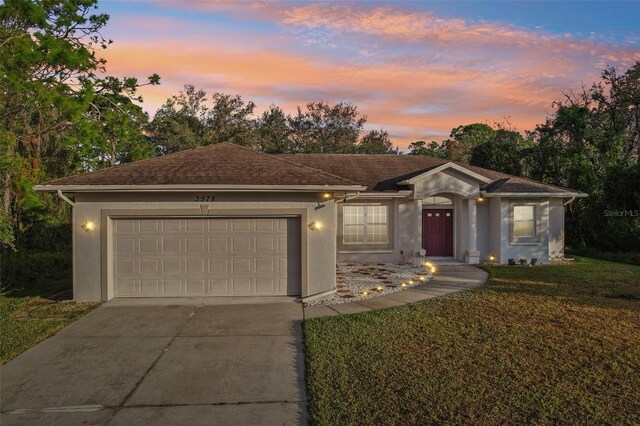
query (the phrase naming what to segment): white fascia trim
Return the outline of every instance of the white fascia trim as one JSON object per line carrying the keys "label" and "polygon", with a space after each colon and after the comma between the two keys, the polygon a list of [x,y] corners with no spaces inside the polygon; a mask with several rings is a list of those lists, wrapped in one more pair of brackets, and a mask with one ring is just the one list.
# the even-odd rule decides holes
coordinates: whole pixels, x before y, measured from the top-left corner
{"label": "white fascia trim", "polygon": [[174,185],[38,185],[34,186],[34,191],[45,192],[53,192],[62,191],[70,193],[81,192],[191,192],[206,191],[229,192],[312,192],[335,191],[363,191],[367,187],[358,185],[191,185],[178,184]]}
{"label": "white fascia trim", "polygon": [[398,184],[405,185],[414,184],[415,182],[423,179],[429,176],[450,168],[484,183],[490,183],[492,180],[468,169],[451,162],[448,162],[426,172],[407,180],[401,182]]}
{"label": "white fascia trim", "polygon": [[399,198],[405,198],[411,195],[413,191],[407,190],[404,190],[393,193],[371,193],[363,192],[358,194],[357,198],[362,199],[376,199]]}
{"label": "white fascia trim", "polygon": [[519,198],[534,198],[538,197],[553,198],[572,198],[576,197],[581,198],[588,197],[588,194],[582,193],[546,193],[524,192],[517,193],[483,193],[482,195],[486,198],[498,198],[502,197]]}

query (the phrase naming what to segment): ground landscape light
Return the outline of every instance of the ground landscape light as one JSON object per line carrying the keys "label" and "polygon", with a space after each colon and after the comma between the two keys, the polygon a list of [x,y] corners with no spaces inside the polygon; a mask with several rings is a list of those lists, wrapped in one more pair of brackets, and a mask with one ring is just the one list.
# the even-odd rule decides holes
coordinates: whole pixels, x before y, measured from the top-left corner
{"label": "ground landscape light", "polygon": [[82,225],[81,228],[86,232],[92,231],[95,229],[95,225],[93,222],[89,221],[88,221]]}
{"label": "ground landscape light", "polygon": [[496,259],[495,255],[490,255],[488,259],[490,260],[488,261],[492,261],[492,262],[496,260]]}

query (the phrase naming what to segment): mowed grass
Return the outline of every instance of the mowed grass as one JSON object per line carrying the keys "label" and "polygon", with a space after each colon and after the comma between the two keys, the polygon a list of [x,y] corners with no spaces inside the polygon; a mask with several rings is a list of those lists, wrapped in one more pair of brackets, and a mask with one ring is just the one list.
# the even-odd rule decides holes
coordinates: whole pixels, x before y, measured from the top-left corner
{"label": "mowed grass", "polygon": [[532,424],[640,424],[640,267],[580,258],[574,264],[559,266],[519,267],[497,266],[486,267],[492,277],[485,287],[412,305],[352,315],[312,319],[304,322],[305,353],[307,365],[307,385],[311,422],[319,425],[438,424],[518,425]]}
{"label": "mowed grass", "polygon": [[69,271],[59,270],[52,270],[37,276],[25,276],[23,282],[18,282],[0,292],[0,364],[4,364],[13,358],[64,327],[88,312],[99,304],[93,303],[77,303],[66,300],[49,300],[51,296],[71,288],[71,277]]}

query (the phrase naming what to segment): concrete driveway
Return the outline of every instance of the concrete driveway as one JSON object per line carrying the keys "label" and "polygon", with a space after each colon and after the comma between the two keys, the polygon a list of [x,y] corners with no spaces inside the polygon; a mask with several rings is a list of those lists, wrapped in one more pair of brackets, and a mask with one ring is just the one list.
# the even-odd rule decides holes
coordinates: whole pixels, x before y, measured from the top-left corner
{"label": "concrete driveway", "polygon": [[67,425],[80,423],[125,425],[136,424],[306,424],[306,405],[301,336],[302,306],[288,298],[247,299],[209,299],[181,300],[117,300],[106,303],[52,337],[42,342],[0,368],[0,404],[2,425],[25,424]]}

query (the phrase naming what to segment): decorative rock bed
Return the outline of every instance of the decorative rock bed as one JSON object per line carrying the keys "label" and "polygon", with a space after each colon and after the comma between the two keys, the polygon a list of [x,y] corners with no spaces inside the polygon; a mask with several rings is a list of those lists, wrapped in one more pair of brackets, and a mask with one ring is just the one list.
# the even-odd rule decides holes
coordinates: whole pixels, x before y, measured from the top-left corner
{"label": "decorative rock bed", "polygon": [[368,299],[387,294],[393,293],[416,286],[432,278],[432,274],[425,267],[408,264],[378,263],[358,263],[346,262],[336,264],[337,290],[330,298],[305,302],[305,306],[327,305],[348,303],[354,301]]}

